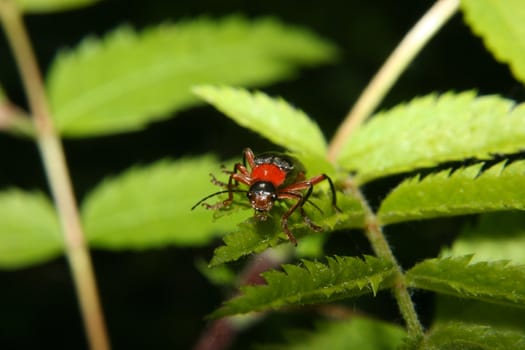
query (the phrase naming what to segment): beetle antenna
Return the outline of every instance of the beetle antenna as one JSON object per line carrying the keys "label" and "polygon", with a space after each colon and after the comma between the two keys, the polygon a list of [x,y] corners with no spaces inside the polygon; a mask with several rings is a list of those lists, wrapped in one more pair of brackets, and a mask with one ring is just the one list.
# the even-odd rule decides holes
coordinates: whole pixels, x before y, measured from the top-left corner
{"label": "beetle antenna", "polygon": [[192,210],[194,210],[198,205],[202,203],[208,199],[221,194],[233,192],[236,193],[245,193],[248,191],[244,190],[240,190],[233,189],[229,190],[224,190],[213,193],[203,198],[196,203],[191,209]]}

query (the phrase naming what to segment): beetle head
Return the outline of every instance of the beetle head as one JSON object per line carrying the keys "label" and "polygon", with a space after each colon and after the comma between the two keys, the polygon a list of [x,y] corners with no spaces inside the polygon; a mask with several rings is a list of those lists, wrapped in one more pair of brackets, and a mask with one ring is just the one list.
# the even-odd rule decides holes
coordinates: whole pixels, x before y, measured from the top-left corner
{"label": "beetle head", "polygon": [[272,209],[274,202],[277,198],[277,194],[276,190],[274,186],[271,182],[262,181],[258,181],[252,185],[247,193],[248,198],[252,207],[255,211],[257,217],[261,220],[265,220],[269,211]]}

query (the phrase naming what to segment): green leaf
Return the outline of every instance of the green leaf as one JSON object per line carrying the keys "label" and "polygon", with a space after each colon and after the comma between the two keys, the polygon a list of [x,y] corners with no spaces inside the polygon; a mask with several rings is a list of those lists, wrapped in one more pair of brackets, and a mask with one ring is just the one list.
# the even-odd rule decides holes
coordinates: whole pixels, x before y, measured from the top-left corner
{"label": "green leaf", "polygon": [[69,10],[91,5],[99,1],[100,0],[14,0],[18,5],[24,12],[33,13],[44,13],[62,11]]}
{"label": "green leaf", "polygon": [[513,349],[514,350],[525,349],[525,339],[522,332],[507,330],[498,330],[485,325],[480,325],[457,322],[441,323],[433,327],[423,342],[420,348],[422,350],[503,350]]}
{"label": "green leaf", "polygon": [[274,143],[299,154],[315,155],[320,159],[324,159],[326,151],[326,142],[322,133],[317,124],[301,111],[293,107],[282,99],[272,98],[261,92],[251,93],[243,89],[224,86],[215,86],[205,85],[194,89],[195,93],[221,111],[240,125],[262,135]]}
{"label": "green leaf", "polygon": [[448,256],[456,256],[469,254],[473,254],[473,261],[481,261],[500,260],[505,259],[510,260],[514,263],[525,264],[525,227],[525,212],[500,212],[481,215],[476,225],[467,225],[453,243],[451,248],[443,251],[441,255]]}
{"label": "green leaf", "polygon": [[218,21],[202,18],[177,24],[164,24],[138,32],[128,27],[121,27],[102,39],[88,38],[76,49],[62,52],[55,60],[47,79],[52,110],[61,133],[67,136],[87,136],[137,130],[154,121],[168,118],[175,112],[200,102],[189,89],[196,84],[215,83],[261,85],[294,75],[300,66],[313,65],[333,60],[336,50],[331,44],[304,30],[284,25],[273,19],[247,20],[237,15]]}
{"label": "green leaf", "polygon": [[[281,230],[280,219],[286,209],[286,206],[277,206],[273,209],[271,217],[264,221],[251,218],[240,224],[237,230],[227,235],[223,238],[225,245],[218,247],[215,251],[209,266],[214,266],[224,263],[234,261],[244,256],[260,252],[266,249],[277,245],[288,238]],[[358,228],[364,226],[364,212],[358,200],[352,197],[344,196],[340,193],[337,194],[338,206],[342,211],[342,213],[335,212],[330,203],[328,194],[324,192],[320,199],[312,198],[312,202],[320,208],[321,212],[317,210],[307,203],[305,207],[307,214],[315,224],[320,225],[324,232],[318,233],[311,230],[304,222],[299,213],[294,213],[290,218],[289,223],[290,229],[298,241],[298,245],[301,246],[301,237],[309,235],[316,235],[339,229]]]}
{"label": "green leaf", "polygon": [[445,294],[513,306],[525,307],[525,265],[510,265],[508,261],[482,262],[470,264],[472,256],[457,257],[425,260],[408,271],[406,275],[409,286]]}
{"label": "green leaf", "polygon": [[357,170],[357,181],[364,182],[377,178],[425,167],[431,167],[443,162],[461,160],[469,158],[490,159],[495,153],[502,154],[516,152],[525,149],[525,104],[515,105],[513,101],[496,96],[476,97],[474,92],[465,92],[460,94],[448,93],[439,96],[432,94],[395,107],[391,110],[379,113],[353,135],[342,149],[338,161],[341,166],[349,170]]}
{"label": "green leaf", "polygon": [[63,250],[60,226],[53,207],[49,200],[43,195],[39,193],[30,193],[15,189],[0,192],[0,268],[7,268],[11,269],[24,267],[45,262],[60,255]]}
{"label": "green leaf", "polygon": [[223,239],[224,245],[217,248],[214,252],[213,257],[208,266],[213,267],[228,262],[234,261],[244,256],[261,252],[270,247],[274,247],[281,241],[277,231],[279,227],[275,220],[271,218],[265,221],[259,221],[254,218],[250,218],[244,222],[240,223],[237,230],[226,235]]}
{"label": "green leaf", "polygon": [[392,278],[395,268],[389,263],[367,255],[364,260],[353,257],[341,257],[327,258],[327,264],[305,260],[301,260],[304,267],[286,264],[282,266],[284,272],[272,270],[262,274],[268,285],[241,287],[242,295],[228,301],[210,316],[216,318],[235,314],[272,309],[277,309],[285,306],[300,305],[334,301],[370,293],[376,294],[378,290],[389,287],[392,283]]}
{"label": "green leaf", "polygon": [[143,249],[163,246],[167,244],[188,245],[202,245],[207,243],[220,233],[234,227],[235,223],[244,219],[238,215],[230,215],[213,222],[211,213],[201,207],[191,210],[192,206],[202,197],[219,189],[210,183],[208,173],[219,169],[219,165],[214,158],[207,156],[199,158],[174,161],[164,160],[148,166],[135,167],[112,179],[106,180],[89,195],[82,208],[82,215],[88,237],[94,246],[112,249]]}
{"label": "green leaf", "polygon": [[493,166],[486,171],[480,172],[483,164],[478,164],[457,170],[451,174],[449,169],[432,175],[430,175],[421,180],[417,177],[405,181],[390,193],[382,203],[378,212],[378,216],[382,223],[386,224],[417,219],[505,210],[510,209],[525,209],[525,161],[517,161],[507,166],[502,162]]}
{"label": "green leaf", "polygon": [[351,349],[368,350],[396,350],[401,344],[406,332],[399,326],[381,321],[359,317],[351,317],[347,320],[339,321],[324,322],[319,325],[315,331],[310,330],[306,331],[298,331],[288,332],[287,337],[289,340],[287,345],[265,345],[260,349],[273,350],[298,350],[302,349],[315,350],[348,350],[351,343]]}
{"label": "green leaf", "polygon": [[481,324],[504,330],[511,330],[520,331],[523,337],[525,337],[525,329],[523,326],[523,321],[525,318],[525,309],[521,308],[515,308],[504,305],[486,303],[481,301],[459,298],[443,295],[438,295],[437,298],[435,315],[434,320],[434,324],[454,322],[464,322],[474,324]]}
{"label": "green leaf", "polygon": [[465,15],[465,20],[470,26],[475,33],[482,37],[486,47],[491,51],[498,61],[509,64],[511,70],[516,78],[525,84],[525,8],[522,0],[508,0],[502,1],[480,0],[461,0],[462,9]]}

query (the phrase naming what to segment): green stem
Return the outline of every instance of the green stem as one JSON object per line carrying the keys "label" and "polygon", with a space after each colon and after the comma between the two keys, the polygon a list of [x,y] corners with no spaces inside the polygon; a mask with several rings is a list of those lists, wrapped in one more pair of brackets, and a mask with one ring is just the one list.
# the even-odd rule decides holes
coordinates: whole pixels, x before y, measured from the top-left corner
{"label": "green stem", "polygon": [[[364,90],[356,103],[346,117],[330,143],[327,156],[330,161],[335,162],[339,153],[349,137],[377,107],[387,93],[405,69],[430,39],[459,8],[459,0],[438,0],[430,10],[421,18],[400,43]],[[397,269],[393,292],[402,315],[407,325],[409,335],[414,339],[419,339],[423,337],[423,328],[419,320],[408,290],[406,280],[401,267],[397,261],[383,233],[382,228],[375,214],[360,190],[353,180],[349,178],[345,187],[347,191],[352,192],[355,197],[359,199],[366,214],[366,235],[376,255],[381,258],[392,263]]]}
{"label": "green stem", "polygon": [[396,268],[395,280],[394,284],[393,293],[398,305],[400,312],[406,323],[409,336],[413,339],[420,339],[424,336],[423,328],[419,320],[409,293],[405,276],[390,247],[386,238],[383,233],[382,228],[376,216],[364,196],[355,183],[351,180],[347,180],[345,187],[348,192],[351,192],[354,197],[358,198],[365,211],[366,228],[365,233],[376,255],[381,258],[392,263]]}
{"label": "green stem", "polygon": [[406,323],[409,336],[414,339],[421,339],[423,336],[423,328],[420,322],[407,287],[406,279],[401,267],[395,258],[382,231],[381,226],[378,225],[376,216],[368,209],[367,226],[366,235],[371,244],[374,251],[377,256],[393,263],[396,268],[395,282],[393,289],[393,293],[398,305],[400,312]]}
{"label": "green stem", "polygon": [[0,15],[3,25],[16,59],[27,94],[35,128],[37,141],[57,210],[63,231],[65,244],[65,250],[72,273],[89,342],[92,349],[109,349],[109,343],[99,299],[93,270],[88,248],[85,241],[78,210],[69,175],[61,142],[56,133],[50,114],[41,76],[27,33],[23,24],[22,15],[13,0],[0,0]]}
{"label": "green stem", "polygon": [[351,110],[347,115],[331,142],[328,152],[328,159],[333,162],[336,160],[338,154],[346,141],[353,132],[370,116],[399,77],[425,45],[444,24],[457,10],[459,6],[459,0],[439,0],[431,8],[416,24],[407,34],[392,53],[364,90]]}

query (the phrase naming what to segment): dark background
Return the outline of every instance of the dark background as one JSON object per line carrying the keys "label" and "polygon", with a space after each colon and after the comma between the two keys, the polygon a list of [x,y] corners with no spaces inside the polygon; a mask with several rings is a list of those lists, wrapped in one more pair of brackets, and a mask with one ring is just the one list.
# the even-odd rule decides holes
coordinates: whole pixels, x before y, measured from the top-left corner
{"label": "dark background", "polygon": [[[296,78],[263,88],[271,95],[279,95],[302,109],[319,123],[329,138],[371,77],[407,31],[433,3],[433,1],[286,1],[137,1],[112,0],[81,10],[45,15],[30,15],[25,19],[44,73],[60,47],[75,46],[86,34],[101,35],[126,22],[139,29],[165,21],[176,21],[203,15],[217,17],[237,13],[252,17],[272,15],[287,23],[305,27],[335,42],[342,49],[341,59],[334,64],[302,71]],[[210,258],[214,247],[189,249],[165,248],[140,252],[119,252],[93,251],[93,258],[112,342],[115,349],[186,349],[195,343],[206,324],[202,317],[214,309],[225,297],[224,291],[211,286],[195,267],[195,258]],[[198,107],[177,114],[176,118],[152,125],[143,132],[107,137],[65,141],[65,148],[79,200],[105,176],[116,174],[134,164],[151,162],[161,158],[200,154],[212,151],[224,158],[236,157],[245,146],[263,150],[271,145],[254,134],[239,127],[209,107]],[[65,259],[60,258],[42,265],[15,271],[0,271],[0,349],[29,348],[84,349],[86,345],[71,278]],[[390,92],[381,108],[431,92],[476,90],[483,94],[497,93],[522,101],[525,91],[511,76],[507,67],[496,62],[462,21],[461,15],[456,15],[419,56]],[[463,218],[392,226],[387,233],[397,256],[405,267],[436,252],[453,237]],[[0,153],[3,165],[0,171],[0,188],[47,189],[37,150],[32,143],[3,134],[0,138]],[[236,348],[243,349],[246,344],[276,342],[281,339],[285,326],[309,327],[314,316],[309,310],[291,314],[277,313],[240,336]],[[0,36],[0,80],[12,100],[24,107],[26,101],[3,32]],[[352,301],[347,306],[370,312],[388,320],[400,321],[393,300],[384,292],[377,299],[363,298]],[[335,234],[326,247],[332,254],[359,255],[370,251],[360,232],[350,235]],[[368,185],[366,189],[372,201],[378,201],[397,179],[389,179]],[[417,293],[414,297],[424,323],[432,316],[432,296]]]}

